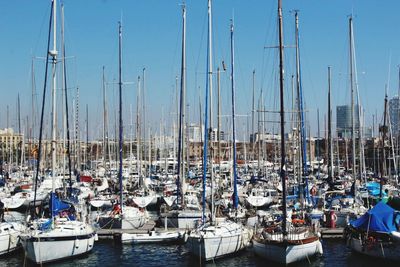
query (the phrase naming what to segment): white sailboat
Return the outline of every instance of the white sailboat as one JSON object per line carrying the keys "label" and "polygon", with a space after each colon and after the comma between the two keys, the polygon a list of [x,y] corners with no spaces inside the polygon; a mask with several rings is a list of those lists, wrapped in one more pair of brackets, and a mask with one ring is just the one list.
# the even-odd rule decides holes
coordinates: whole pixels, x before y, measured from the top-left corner
{"label": "white sailboat", "polygon": [[1,223],[0,224],[0,255],[3,255],[11,252],[14,251],[20,247],[20,241],[19,236],[25,229],[25,228],[21,223],[15,222],[3,222]]}
{"label": "white sailboat", "polygon": [[100,215],[98,219],[98,223],[101,228],[116,229],[136,229],[142,227],[150,219],[145,209],[125,205],[123,199],[123,184],[122,180],[123,174],[123,161],[122,159],[123,141],[122,108],[122,72],[121,68],[122,64],[122,26],[119,22],[119,170],[118,174],[120,195],[119,193],[119,203],[115,204],[112,211]]}
{"label": "white sailboat", "polygon": [[365,255],[378,258],[396,261],[400,261],[400,233],[398,230],[399,225],[396,222],[396,216],[399,216],[397,211],[388,205],[380,201],[375,207],[368,211],[358,219],[350,223],[345,229],[344,236],[347,246],[356,252]]}
{"label": "white sailboat", "polygon": [[193,229],[197,227],[199,222],[202,218],[203,212],[198,202],[197,192],[195,191],[186,190],[188,189],[185,183],[185,169],[184,165],[185,137],[184,123],[185,113],[185,102],[186,80],[186,6],[182,5],[182,42],[180,92],[179,119],[178,142],[178,171],[176,179],[176,196],[164,196],[163,199],[168,206],[172,207],[172,209],[161,214],[160,219],[169,227],[184,229]]}
{"label": "white sailboat", "polygon": [[[225,221],[219,222],[214,220],[213,209],[211,212],[211,221],[208,223],[205,222],[205,216],[203,216],[203,224],[188,235],[187,246],[192,254],[206,261],[212,260],[232,254],[244,249],[249,246],[252,236],[252,231],[246,228],[242,225],[233,221]],[[236,211],[238,207],[237,179],[236,166],[236,151],[235,128],[235,94],[234,71],[234,55],[233,22],[231,23],[231,69],[232,101],[233,142],[233,164],[234,180],[233,205]],[[207,92],[211,86],[212,61],[211,54],[211,0],[208,0],[208,48],[209,54],[207,60],[208,64],[207,68],[208,82],[206,85]],[[207,158],[207,131],[205,131],[204,159],[203,180],[205,186]],[[207,114],[208,94],[206,93],[205,127],[207,130]],[[203,202],[206,197],[205,190],[203,185]]]}
{"label": "white sailboat", "polygon": [[[52,10],[49,25],[49,32],[48,49],[50,46],[50,33],[53,25],[53,50],[49,50],[46,59],[46,73],[50,56],[52,57],[53,75],[53,80],[52,84],[53,90],[53,108],[52,147],[53,151],[52,156],[52,174],[53,178],[52,189],[49,206],[50,206],[50,218],[42,218],[34,220],[30,223],[29,231],[20,236],[22,244],[28,259],[35,263],[42,263],[55,261],[80,255],[91,251],[93,247],[96,234],[92,227],[84,222],[75,221],[72,212],[67,220],[61,213],[63,210],[70,209],[71,205],[61,201],[55,195],[56,157],[56,109],[55,105],[56,93],[56,66],[58,53],[56,49],[56,0],[52,0]],[[36,170],[36,181],[38,180],[38,176],[41,154],[42,131],[41,129],[39,138],[39,149]],[[42,113],[40,127],[43,128],[43,108]],[[45,99],[45,89],[44,92],[42,107],[44,108]],[[63,42],[63,56],[65,59],[65,47]],[[67,89],[66,84],[64,84],[65,90]],[[65,60],[63,66],[65,69]],[[63,15],[63,6],[62,9],[62,17]]]}
{"label": "white sailboat", "polygon": [[[307,259],[319,253],[322,254],[322,245],[317,234],[313,233],[310,228],[306,226],[300,227],[293,227],[288,231],[287,223],[286,190],[285,159],[284,121],[284,111],[283,60],[283,35],[282,12],[282,0],[278,0],[279,35],[280,85],[280,91],[281,145],[281,179],[283,196],[282,199],[283,213],[281,225],[265,229],[258,233],[253,240],[254,251],[256,255],[269,260],[283,264],[288,264]],[[296,14],[296,25],[297,27],[297,11]],[[296,26],[296,38],[298,36]]]}

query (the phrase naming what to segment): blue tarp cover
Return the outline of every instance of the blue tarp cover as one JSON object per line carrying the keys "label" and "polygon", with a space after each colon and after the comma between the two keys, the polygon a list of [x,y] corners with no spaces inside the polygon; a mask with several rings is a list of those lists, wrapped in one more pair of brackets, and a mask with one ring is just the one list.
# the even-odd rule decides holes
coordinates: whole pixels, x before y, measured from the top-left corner
{"label": "blue tarp cover", "polygon": [[393,208],[382,202],[379,202],[375,207],[368,211],[362,216],[358,219],[350,223],[354,228],[372,231],[383,232],[389,233],[393,231],[397,231],[394,218],[395,218],[396,212]]}
{"label": "blue tarp cover", "polygon": [[59,211],[61,211],[66,210],[70,208],[70,204],[67,203],[60,200],[59,199],[56,195],[57,194],[51,193],[50,210],[51,208],[53,216],[57,215]]}

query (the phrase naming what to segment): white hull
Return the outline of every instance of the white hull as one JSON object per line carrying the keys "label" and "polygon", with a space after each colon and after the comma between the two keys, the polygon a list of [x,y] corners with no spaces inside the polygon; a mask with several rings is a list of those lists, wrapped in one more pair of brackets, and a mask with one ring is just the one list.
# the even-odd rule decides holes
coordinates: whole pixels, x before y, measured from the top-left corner
{"label": "white hull", "polygon": [[[226,232],[222,223],[221,230],[214,230],[212,226],[205,230],[202,230],[189,235],[187,242],[187,246],[190,252],[194,255],[206,261],[208,261],[223,257],[237,252],[244,249],[249,246],[251,238],[251,232],[241,226],[234,223],[230,226],[229,226],[227,222]],[[232,227],[232,229],[228,228]]]}
{"label": "white hull", "polygon": [[0,223],[0,255],[6,254],[11,252],[19,248],[20,247],[19,236],[21,232],[22,229],[15,223]]}
{"label": "white hull", "polygon": [[177,242],[183,239],[184,232],[163,232],[157,233],[159,232],[152,231],[152,232],[144,234],[135,234],[123,233],[121,236],[121,242],[124,243],[136,243],[134,244],[143,243],[160,243],[173,242]]}
{"label": "white hull", "polygon": [[349,246],[352,250],[361,254],[366,255],[373,257],[392,260],[395,261],[400,261],[400,242],[393,242],[389,244],[388,242],[379,242],[381,241],[372,242],[363,246],[362,240],[352,237],[347,240]]}
{"label": "white hull", "polygon": [[257,240],[253,240],[253,245],[254,253],[259,256],[266,259],[283,264],[288,264],[296,262],[305,260],[317,254],[322,254],[322,245],[319,239],[309,243],[296,245],[286,244],[281,243],[283,242],[268,242],[264,243]]}
{"label": "white hull", "polygon": [[95,233],[91,227],[83,223],[77,222],[68,222],[58,227],[58,225],[55,229],[45,232],[35,230],[31,235],[21,235],[21,242],[25,251],[27,258],[35,263],[45,263],[64,259],[80,255],[91,251],[93,247],[95,239]]}

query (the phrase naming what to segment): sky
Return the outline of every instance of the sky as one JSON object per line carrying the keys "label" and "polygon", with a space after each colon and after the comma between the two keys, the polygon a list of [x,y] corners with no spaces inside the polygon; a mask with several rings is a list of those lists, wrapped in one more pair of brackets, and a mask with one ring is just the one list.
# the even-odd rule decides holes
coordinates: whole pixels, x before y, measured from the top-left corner
{"label": "sky", "polygon": [[[114,129],[117,103],[118,57],[118,22],[122,21],[123,29],[122,40],[123,107],[125,135],[129,135],[135,114],[138,79],[145,67],[145,83],[146,129],[153,134],[160,134],[159,125],[164,123],[163,129],[171,134],[176,116],[176,77],[180,78],[182,20],[182,0],[64,0],[66,58],[69,105],[79,102],[79,118],[82,135],[85,135],[86,105],[88,105],[89,135],[91,139],[102,136],[102,68],[105,67],[110,130]],[[323,136],[325,127],[324,119],[327,112],[327,67],[332,67],[332,106],[350,104],[349,67],[349,14],[353,16],[355,52],[359,95],[361,104],[365,111],[365,125],[372,125],[372,117],[376,114],[378,123],[382,123],[385,91],[387,86],[389,99],[398,93],[398,75],[400,60],[398,25],[398,13],[400,2],[396,0],[283,0],[284,37],[285,47],[285,98],[287,110],[291,110],[291,75],[295,74],[294,33],[294,10],[299,10],[300,45],[302,84],[308,120],[312,134],[317,135],[317,109],[320,114],[320,129]],[[230,19],[234,19],[236,103],[237,107],[239,135],[245,136],[245,129],[251,128],[252,92],[252,82],[254,69],[256,103],[262,94],[265,110],[278,110],[278,50],[272,47],[278,45],[277,30],[277,0],[213,0],[213,64],[214,72],[224,61],[228,71],[221,73],[222,118],[224,130],[229,131],[231,110],[230,75]],[[10,127],[17,128],[17,98],[19,93],[21,101],[21,117],[23,125],[32,120],[32,64],[34,68],[36,117],[41,103],[44,81],[47,34],[51,0],[24,0],[4,1],[0,3],[0,90],[1,94],[0,117],[0,128]],[[187,103],[190,122],[199,123],[200,100],[204,109],[207,27],[207,0],[187,0]],[[45,121],[48,130],[50,111],[50,86],[46,92]],[[59,113],[61,113],[61,83],[57,87]],[[266,126],[269,131],[276,131],[278,126],[275,122]],[[265,120],[271,121],[276,120],[271,112]],[[60,21],[58,21],[58,41],[60,40]],[[214,95],[216,92],[216,74],[214,78]],[[214,96],[214,113],[216,110],[216,96]],[[61,64],[57,64],[57,69],[61,71]],[[56,15],[60,20],[60,10]]]}

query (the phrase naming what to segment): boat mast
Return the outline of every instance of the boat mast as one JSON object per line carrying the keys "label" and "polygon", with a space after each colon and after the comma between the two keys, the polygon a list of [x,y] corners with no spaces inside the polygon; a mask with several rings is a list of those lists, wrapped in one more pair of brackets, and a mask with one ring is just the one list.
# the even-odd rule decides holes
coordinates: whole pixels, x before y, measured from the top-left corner
{"label": "boat mast", "polygon": [[106,93],[105,74],[105,66],[103,66],[102,69],[102,77],[103,105],[103,151],[104,163],[104,167],[106,167],[107,153],[108,146],[107,125],[107,118],[106,99]]}
{"label": "boat mast", "polygon": [[279,62],[280,84],[280,122],[281,144],[280,142],[281,150],[281,179],[283,196],[282,199],[283,215],[282,226],[283,236],[285,240],[287,238],[286,219],[287,215],[286,206],[286,184],[285,161],[285,157],[286,159],[285,150],[284,129],[285,125],[284,106],[284,61],[283,40],[283,32],[282,9],[282,0],[278,0],[278,11],[279,33]]}
{"label": "boat mast", "polygon": [[122,26],[120,21],[119,23],[119,83],[118,81],[119,89],[119,176],[120,202],[121,212],[122,214],[123,202],[123,195],[122,176],[122,169],[123,143],[123,130],[122,109],[122,66],[121,68],[122,62]]}
{"label": "boat mast", "polygon": [[387,130],[388,127],[386,126],[387,108],[387,86],[386,88],[384,104],[384,111],[383,122],[383,126],[380,127],[380,131],[382,134],[382,142],[381,140],[382,148],[381,166],[380,181],[380,187],[379,198],[382,199],[383,179],[386,173],[386,159],[385,142]]}
{"label": "boat mast", "polygon": [[[205,103],[204,126],[204,133],[203,156],[203,185],[202,183],[203,188],[202,205],[203,206],[202,221],[203,225],[206,221],[205,215],[206,203],[206,185],[207,163],[207,159],[208,151],[207,147],[208,143],[208,102],[209,92],[211,85],[212,76],[211,57],[211,0],[208,0],[208,37],[206,70]],[[211,208],[211,213],[213,212]],[[210,216],[213,218],[213,215]]]}
{"label": "boat mast", "polygon": [[331,105],[331,68],[332,67],[328,66],[328,183],[333,184],[334,175],[333,172],[333,153],[332,148],[333,150],[332,141],[332,137],[331,118],[332,114]]}
{"label": "boat mast", "polygon": [[52,154],[52,191],[54,194],[55,190],[56,164],[57,157],[56,153],[57,153],[57,123],[56,102],[57,98],[56,89],[56,71],[57,57],[58,53],[56,45],[56,36],[57,30],[56,25],[56,15],[57,17],[56,11],[57,1],[53,0],[53,49],[48,52],[52,58],[52,140],[51,144]]}
{"label": "boat mast", "polygon": [[[68,159],[68,169],[69,185],[70,189],[72,186],[71,167],[71,163],[70,142],[70,132],[69,127],[68,110],[69,112],[68,103],[67,83],[66,70],[66,52],[65,48],[64,27],[64,5],[61,5],[62,13],[62,57],[63,59],[62,64],[64,84],[65,109],[65,125],[66,129],[65,130],[67,142],[66,143],[66,147]],[[65,161],[65,156],[64,159]]]}
{"label": "boat mast", "polygon": [[[186,74],[186,7],[184,3],[182,6],[182,41],[181,68],[180,91],[180,99],[179,122],[178,147],[178,176],[176,181],[177,185],[177,203],[183,206],[184,202],[183,186],[185,178],[184,167],[184,140],[185,132],[184,128],[185,116],[185,108]],[[181,197],[181,199],[178,198]]]}
{"label": "boat mast", "polygon": [[218,146],[218,155],[219,173],[219,177],[221,177],[221,96],[220,91],[221,87],[220,80],[220,76],[221,72],[219,66],[217,69],[217,86],[218,96],[217,113],[218,111],[217,118],[217,124],[218,130],[217,128]]}
{"label": "boat mast", "polygon": [[[210,112],[210,128],[209,126],[211,136],[210,145],[209,143],[210,149],[210,181],[211,209],[211,223],[215,222],[214,203],[214,168],[213,164],[214,156],[214,139],[212,138],[213,126],[213,89],[212,76],[213,72],[212,63],[212,17],[211,0],[209,0],[208,26],[208,50],[207,48],[208,54],[208,77],[210,101],[210,106],[209,104]],[[204,128],[207,129],[209,128]]]}
{"label": "boat mast", "polygon": [[[300,141],[301,147],[301,151],[302,159],[301,157],[302,167],[302,179],[304,176],[305,180],[306,191],[305,193],[306,201],[309,201],[308,178],[307,171],[308,173],[307,166],[307,159],[306,138],[305,119],[304,113],[303,96],[301,80],[300,67],[300,63],[299,40],[299,30],[298,15],[298,11],[295,11],[295,27],[296,49],[296,84],[298,96],[299,121],[300,125],[300,134],[301,136]],[[311,138],[310,141],[311,143]]]}
{"label": "boat mast", "polygon": [[[255,120],[255,83],[255,70],[253,70],[252,75],[252,134],[251,132],[252,136],[252,161],[256,160],[255,159],[255,134],[254,130]],[[253,176],[254,174],[254,167],[253,169]]]}
{"label": "boat mast", "polygon": [[236,155],[236,151],[235,120],[235,90],[234,69],[234,23],[232,19],[231,21],[231,25],[230,30],[231,36],[231,87],[232,93],[231,91],[232,97],[232,128],[233,134],[232,132],[233,144],[233,173],[234,177],[233,184],[233,206],[237,213],[238,202],[237,183]]}
{"label": "boat mast", "polygon": [[137,105],[136,126],[136,156],[137,170],[139,178],[139,186],[140,188],[143,184],[142,169],[141,171],[142,166],[141,155],[141,144],[140,140],[141,136],[141,129],[140,125],[141,121],[140,106],[140,95],[141,87],[140,76],[138,76],[137,89]]}
{"label": "boat mast", "polygon": [[356,153],[355,149],[356,149],[355,131],[354,104],[354,97],[353,76],[353,38],[352,40],[353,34],[353,30],[352,17],[350,17],[349,20],[349,47],[350,73],[350,78],[351,100],[351,126],[352,148],[352,170],[353,178],[356,179]]}
{"label": "boat mast", "polygon": [[[44,83],[43,90],[42,100],[41,113],[40,120],[39,135],[39,139],[37,157],[36,164],[34,190],[34,198],[33,202],[35,206],[36,203],[37,191],[38,182],[39,178],[39,172],[41,160],[42,146],[43,127],[44,115],[44,108],[46,100],[47,77],[48,72],[48,68],[50,53],[49,54],[50,49],[50,45],[51,33],[52,22],[53,12],[50,12],[49,28],[48,33],[48,37],[46,54]],[[54,0],[53,0],[51,5],[51,9],[53,9],[54,4]],[[39,214],[36,214],[36,209],[34,215],[36,216]]]}

